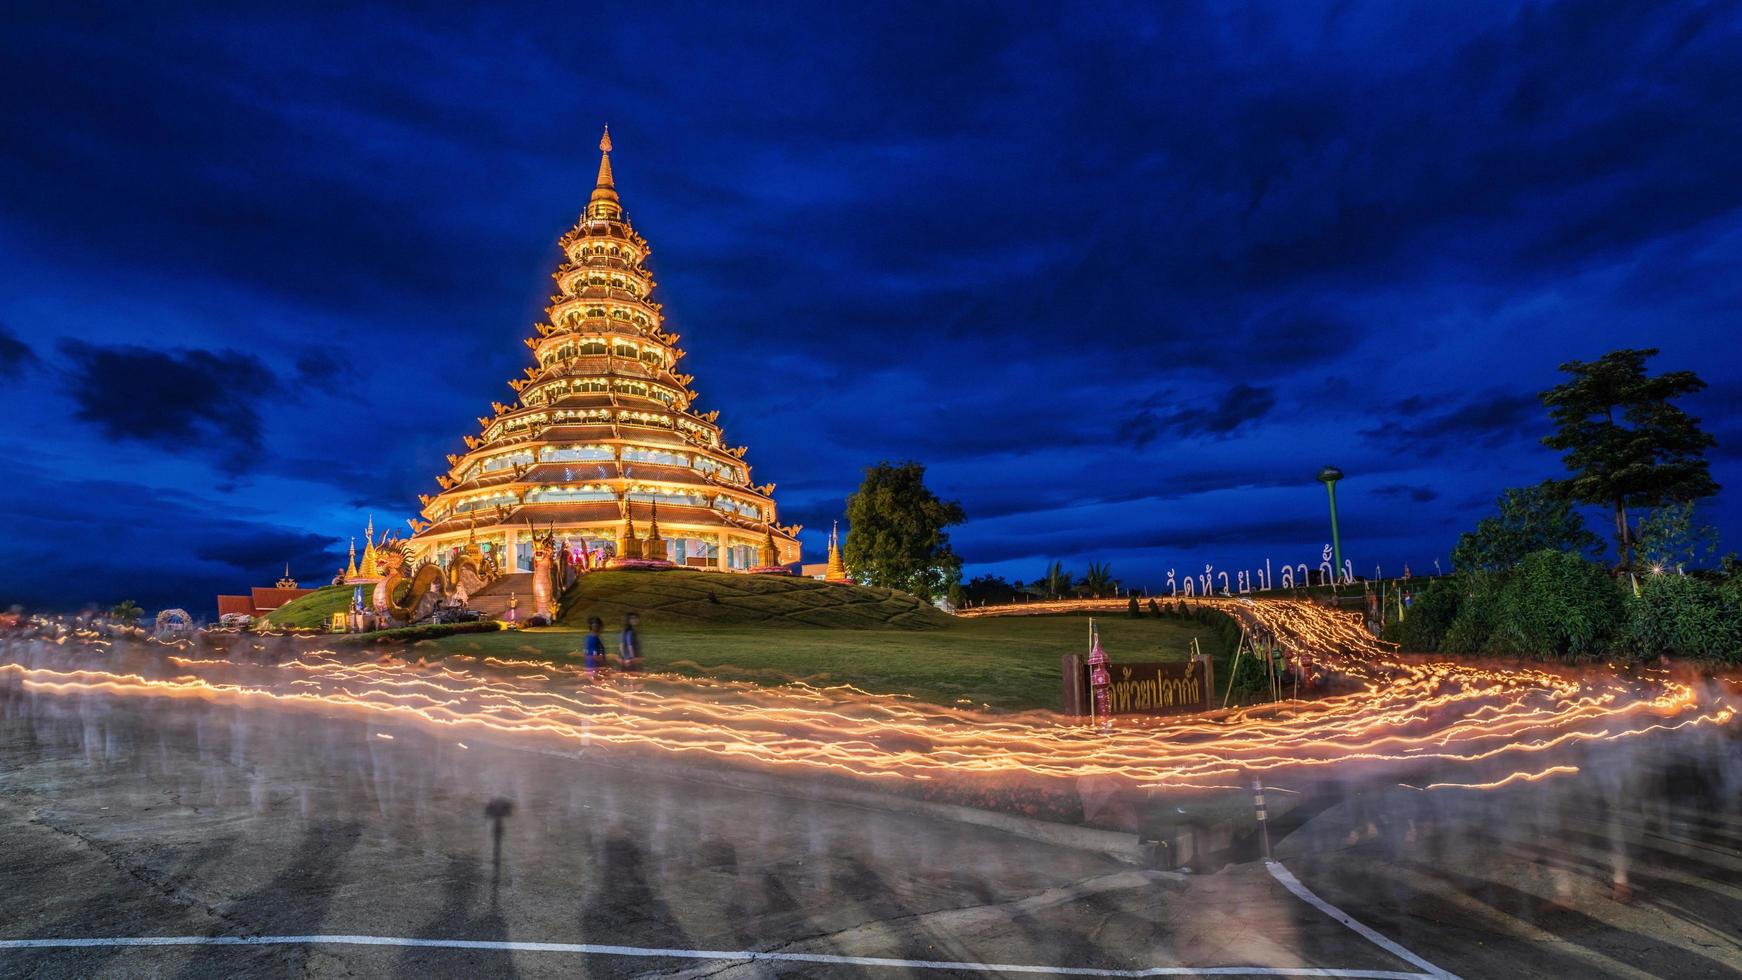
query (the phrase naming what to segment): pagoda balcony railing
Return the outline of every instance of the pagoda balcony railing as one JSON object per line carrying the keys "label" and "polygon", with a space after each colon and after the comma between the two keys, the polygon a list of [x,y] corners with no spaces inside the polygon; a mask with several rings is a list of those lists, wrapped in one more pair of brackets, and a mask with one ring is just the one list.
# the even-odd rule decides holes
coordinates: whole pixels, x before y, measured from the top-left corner
{"label": "pagoda balcony railing", "polygon": [[644,326],[633,321],[606,317],[586,316],[572,319],[572,326],[566,326],[561,322],[553,324],[555,330],[548,336],[555,337],[559,335],[612,335],[633,336],[643,339],[654,339],[654,328],[651,324]]}
{"label": "pagoda balcony railing", "polygon": [[555,304],[558,308],[575,302],[608,300],[623,303],[642,304],[646,302],[645,295],[619,287],[593,284],[579,284],[573,293],[562,297]]}

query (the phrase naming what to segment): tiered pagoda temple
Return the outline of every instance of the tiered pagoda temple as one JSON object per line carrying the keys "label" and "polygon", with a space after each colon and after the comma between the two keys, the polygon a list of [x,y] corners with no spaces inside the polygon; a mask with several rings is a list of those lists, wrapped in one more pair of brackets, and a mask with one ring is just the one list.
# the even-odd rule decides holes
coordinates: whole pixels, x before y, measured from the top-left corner
{"label": "tiered pagoda temple", "polygon": [[509,572],[531,569],[530,522],[590,560],[600,556],[668,560],[678,565],[731,571],[786,564],[798,560],[797,528],[778,525],[772,484],[753,485],[745,448],[728,445],[714,411],[698,412],[690,375],[679,372],[678,336],[662,330],[661,305],[650,298],[656,284],[645,266],[650,247],[625,218],[614,183],[607,128],[595,190],[577,224],[559,240],[565,258],[553,274],[558,290],[527,343],[535,363],[509,384],[517,396],[512,404],[494,403],[476,435],[465,435],[465,452],[449,456],[439,495],[421,497],[423,521],[413,521],[412,549],[447,565],[461,548],[484,548]]}

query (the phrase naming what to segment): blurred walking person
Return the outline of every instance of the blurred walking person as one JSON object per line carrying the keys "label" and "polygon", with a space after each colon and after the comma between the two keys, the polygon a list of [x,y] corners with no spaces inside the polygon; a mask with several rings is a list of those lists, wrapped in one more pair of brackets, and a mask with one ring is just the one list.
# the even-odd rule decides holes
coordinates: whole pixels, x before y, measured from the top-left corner
{"label": "blurred walking person", "polygon": [[590,673],[606,666],[606,650],[602,638],[603,623],[601,618],[594,616],[587,619],[588,634],[585,639],[584,648],[585,668]]}
{"label": "blurred walking person", "polygon": [[639,670],[642,651],[637,630],[639,619],[638,613],[630,612],[625,616],[621,639],[620,655],[622,664],[625,670]]}

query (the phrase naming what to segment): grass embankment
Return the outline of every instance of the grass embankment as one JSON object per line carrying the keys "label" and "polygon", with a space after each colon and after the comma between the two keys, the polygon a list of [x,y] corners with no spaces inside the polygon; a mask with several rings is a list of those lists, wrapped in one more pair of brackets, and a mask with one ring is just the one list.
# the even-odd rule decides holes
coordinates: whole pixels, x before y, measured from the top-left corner
{"label": "grass embankment", "polygon": [[[641,612],[643,645],[649,670],[770,683],[801,679],[818,684],[847,684],[878,693],[900,693],[936,703],[963,703],[1005,710],[1059,707],[1061,654],[1088,651],[1088,617],[1072,615],[957,620],[899,593],[790,578],[682,572],[611,572],[590,574],[565,598],[561,625],[552,628],[443,638],[430,652],[568,661],[579,659],[585,632],[574,627],[595,614],[606,622],[606,646],[614,652],[624,611]],[[1194,637],[1217,658],[1218,679],[1225,674],[1228,652],[1213,626],[1173,618],[1100,616],[1102,643],[1115,661],[1184,660]],[[706,600],[711,589],[718,603]]]}
{"label": "grass embankment", "polygon": [[[268,614],[267,619],[272,625],[293,628],[322,628],[329,622],[333,613],[348,611],[356,585],[341,585],[323,587],[279,607]],[[373,584],[364,584],[365,603],[369,602],[372,594]]]}
{"label": "grass embankment", "polygon": [[611,628],[619,625],[625,612],[639,612],[644,627],[736,625],[842,629],[934,629],[948,626],[953,618],[910,595],[892,590],[833,583],[782,575],[752,575],[672,570],[668,571],[608,571],[588,573],[564,598],[558,625],[584,628],[587,617],[598,616]]}

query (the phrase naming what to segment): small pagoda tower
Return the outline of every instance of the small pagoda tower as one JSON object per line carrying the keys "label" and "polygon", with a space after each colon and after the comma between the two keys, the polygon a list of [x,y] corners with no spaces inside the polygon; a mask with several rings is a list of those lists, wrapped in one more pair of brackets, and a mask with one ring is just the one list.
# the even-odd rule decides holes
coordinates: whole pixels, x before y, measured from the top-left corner
{"label": "small pagoda tower", "polygon": [[[438,495],[422,497],[422,524],[408,543],[417,555],[448,563],[476,521],[477,537],[495,553],[513,556],[528,520],[562,538],[632,558],[654,549],[678,565],[747,571],[772,525],[782,561],[798,557],[797,529],[778,526],[771,484],[754,485],[743,447],[730,446],[717,422],[718,411],[698,412],[691,376],[680,371],[679,336],[665,331],[648,260],[649,244],[629,225],[616,190],[608,128],[602,141],[596,183],[584,212],[559,242],[563,254],[546,317],[525,340],[534,362],[508,384],[516,396],[511,403],[494,402],[475,435],[465,435],[463,452],[448,456]],[[658,507],[656,534],[644,542],[634,537],[637,518],[651,520]]]}
{"label": "small pagoda tower", "polygon": [[828,547],[825,580],[830,582],[845,583],[852,581],[845,570],[839,543],[838,521],[832,527]]}
{"label": "small pagoda tower", "polygon": [[365,529],[365,548],[360,558],[356,555],[354,537],[351,543],[351,554],[352,560],[346,567],[345,584],[368,583],[379,581],[382,577],[378,564],[373,527],[373,517],[371,513]]}

